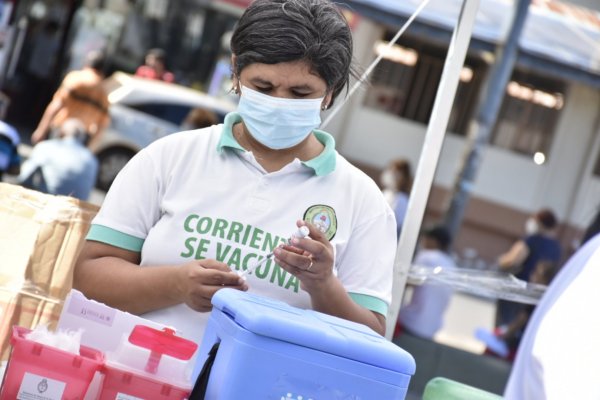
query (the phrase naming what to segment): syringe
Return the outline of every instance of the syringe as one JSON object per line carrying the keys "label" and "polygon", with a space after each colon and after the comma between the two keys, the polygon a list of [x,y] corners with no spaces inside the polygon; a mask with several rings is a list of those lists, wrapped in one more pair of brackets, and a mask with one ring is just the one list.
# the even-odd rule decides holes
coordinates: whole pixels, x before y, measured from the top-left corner
{"label": "syringe", "polygon": [[[257,268],[273,257],[275,251],[272,251],[259,261],[252,265],[248,267],[243,271],[239,271],[238,274],[240,277],[244,277],[255,270]],[[292,238],[306,238],[309,234],[309,228],[305,226],[301,226],[297,231],[293,233],[289,239],[287,239],[288,246],[291,242]]]}

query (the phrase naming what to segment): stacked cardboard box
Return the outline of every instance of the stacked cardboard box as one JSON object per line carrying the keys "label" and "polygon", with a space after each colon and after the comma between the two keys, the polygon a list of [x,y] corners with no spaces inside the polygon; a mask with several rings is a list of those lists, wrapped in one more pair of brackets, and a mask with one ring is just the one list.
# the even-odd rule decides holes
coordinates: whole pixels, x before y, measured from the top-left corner
{"label": "stacked cardboard box", "polygon": [[0,183],[0,345],[1,359],[7,359],[9,339],[13,325],[32,328],[40,324],[48,324],[52,329],[55,325],[62,308],[62,302],[72,287],[73,269],[91,222],[98,210],[97,206],[69,197],[48,195],[13,185]]}

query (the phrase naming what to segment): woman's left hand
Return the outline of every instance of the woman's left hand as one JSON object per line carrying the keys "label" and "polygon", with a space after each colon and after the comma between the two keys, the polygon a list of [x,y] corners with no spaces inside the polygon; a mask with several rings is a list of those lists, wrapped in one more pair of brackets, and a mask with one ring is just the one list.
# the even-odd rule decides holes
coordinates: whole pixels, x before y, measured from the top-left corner
{"label": "woman's left hand", "polygon": [[326,287],[334,277],[333,270],[334,257],[333,248],[329,241],[318,228],[311,224],[300,220],[296,222],[298,227],[305,226],[309,228],[309,236],[305,238],[293,238],[290,245],[282,245],[275,250],[275,262],[287,271],[297,277],[301,282],[301,287],[309,293]]}

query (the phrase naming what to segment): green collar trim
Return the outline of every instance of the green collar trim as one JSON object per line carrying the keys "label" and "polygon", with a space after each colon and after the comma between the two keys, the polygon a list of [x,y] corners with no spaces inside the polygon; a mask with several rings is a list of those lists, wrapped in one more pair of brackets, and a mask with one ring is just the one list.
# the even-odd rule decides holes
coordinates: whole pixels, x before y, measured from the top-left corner
{"label": "green collar trim", "polygon": [[[301,162],[302,164],[314,170],[316,176],[324,176],[334,171],[336,166],[335,139],[329,134],[320,130],[314,130],[313,133],[318,140],[325,146],[323,152],[316,157],[310,160]],[[227,114],[224,120],[221,136],[217,148],[218,153],[222,153],[226,147],[242,151],[246,151],[237,141],[233,135],[232,127],[243,120],[237,112],[232,112]]]}
{"label": "green collar trim", "polygon": [[224,121],[221,136],[218,144],[217,145],[217,150],[219,153],[223,153],[223,148],[228,147],[242,151],[246,151],[237,141],[233,135],[233,126],[238,123],[243,121],[237,112],[233,112],[226,114]]}

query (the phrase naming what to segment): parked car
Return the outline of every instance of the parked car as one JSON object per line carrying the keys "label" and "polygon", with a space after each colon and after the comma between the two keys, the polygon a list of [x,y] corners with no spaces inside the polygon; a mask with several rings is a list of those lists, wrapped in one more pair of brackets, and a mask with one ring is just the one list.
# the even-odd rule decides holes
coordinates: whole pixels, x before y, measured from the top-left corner
{"label": "parked car", "polygon": [[93,150],[99,161],[99,171],[96,185],[99,189],[108,190],[117,174],[137,152],[152,142],[166,135],[183,130],[180,125],[191,110],[197,108],[209,110],[215,113],[218,120],[222,122],[226,114],[236,109],[236,105],[232,102],[216,98],[190,88],[175,84],[135,77],[118,71],[106,80],[106,85],[109,95],[111,123],[106,129],[101,140]]}

